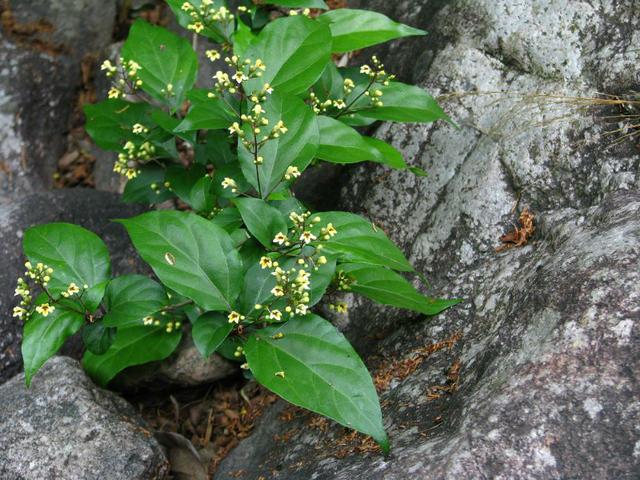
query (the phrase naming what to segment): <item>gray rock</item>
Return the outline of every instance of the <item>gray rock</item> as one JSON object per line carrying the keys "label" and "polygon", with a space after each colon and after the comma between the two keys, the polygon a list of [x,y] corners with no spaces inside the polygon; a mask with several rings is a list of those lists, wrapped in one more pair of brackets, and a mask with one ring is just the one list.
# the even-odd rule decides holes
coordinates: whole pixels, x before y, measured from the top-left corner
{"label": "gray rock", "polygon": [[[637,89],[640,52],[636,49],[640,18],[636,2],[605,0],[590,2],[482,0],[388,2],[380,0],[354,2],[431,32],[427,37],[398,42],[375,50],[391,71],[430,90],[459,125],[381,125],[375,133],[401,150],[408,162],[430,172],[426,179],[368,164],[349,168],[336,207],[367,215],[402,247],[419,271],[428,277],[430,288],[415,284],[432,296],[465,298],[465,302],[430,321],[358,298],[348,298],[351,313],[337,322],[360,352],[387,365],[413,357],[417,349],[462,334],[453,347],[435,352],[406,378],[395,378],[381,395],[385,420],[394,447],[389,457],[342,447],[344,430],[334,426],[326,430],[309,428],[307,416],[284,423],[268,413],[252,438],[245,440],[222,464],[215,478],[243,478],[322,479],[587,478],[635,479],[640,468],[639,338],[640,304],[640,203],[637,140],[607,133],[629,124],[620,106],[602,106],[599,92],[618,95]],[[529,245],[496,254],[502,236],[525,206],[535,213],[537,230]],[[274,443],[274,434],[288,441]]]}
{"label": "gray rock", "polygon": [[[24,259],[22,251],[22,237],[25,229],[38,224],[60,221],[78,224],[98,234],[106,242],[111,254],[113,274],[138,273],[146,271],[130,243],[125,231],[122,227],[112,222],[111,219],[131,217],[143,211],[140,207],[121,204],[117,195],[86,189],[68,189],[25,196],[20,203],[14,202],[0,203],[0,242],[1,248],[0,269],[3,273],[0,279],[0,383],[16,374],[21,368],[20,344],[22,327],[18,321],[11,316],[12,308],[18,303],[13,295],[16,280],[24,271]],[[78,355],[79,345],[73,345],[66,353]]]}
{"label": "gray rock", "polygon": [[0,413],[0,477],[7,480],[54,479],[79,480],[102,479],[142,480],[167,478],[168,463],[160,446],[131,405],[116,395],[94,385],[76,361],[65,357],[57,357],[50,360],[36,376],[30,389],[25,388],[23,374],[0,386],[0,402],[5,406]]}
{"label": "gray rock", "polygon": [[228,377],[238,372],[238,366],[216,354],[206,359],[198,352],[193,342],[190,332],[185,332],[182,340],[176,351],[168,358],[162,361],[149,363],[128,368],[115,378],[110,387],[120,391],[160,391],[166,389],[185,388],[206,385]]}
{"label": "gray rock", "polygon": [[3,65],[0,75],[0,194],[8,196],[37,191],[50,186],[56,160],[66,151],[72,111],[76,102],[76,92],[82,81],[80,62],[87,55],[97,52],[109,43],[115,20],[115,1],[89,0],[56,0],[45,2],[33,2],[26,0],[9,1],[2,12],[3,19],[2,42],[0,46],[0,61]]}

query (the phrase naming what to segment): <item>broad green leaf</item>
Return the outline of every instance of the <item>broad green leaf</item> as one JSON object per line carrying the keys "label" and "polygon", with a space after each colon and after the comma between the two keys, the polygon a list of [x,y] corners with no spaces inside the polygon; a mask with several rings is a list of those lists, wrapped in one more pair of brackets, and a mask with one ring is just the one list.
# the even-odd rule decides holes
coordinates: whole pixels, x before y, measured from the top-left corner
{"label": "broad green leaf", "polygon": [[174,197],[174,193],[170,190],[164,187],[166,169],[156,164],[147,164],[139,167],[140,173],[134,178],[127,182],[122,198],[125,203],[140,203],[157,204]]}
{"label": "broad green leaf", "polygon": [[265,0],[264,3],[276,5],[293,8],[309,8],[328,9],[328,7],[324,1],[325,0]]}
{"label": "broad green leaf", "polygon": [[220,98],[208,98],[209,90],[191,90],[187,96],[192,103],[190,110],[182,122],[175,128],[175,132],[186,132],[204,129],[212,130],[227,128],[236,120],[238,116],[231,106]]}
{"label": "broad green leaf", "polygon": [[127,230],[135,247],[142,257],[152,268],[163,284],[195,302],[204,309],[213,311],[218,310],[231,311],[231,305],[239,294],[242,283],[242,262],[229,234],[221,228],[206,220],[192,213],[165,210],[146,213],[128,220],[120,220]]}
{"label": "broad green leaf", "polygon": [[192,145],[196,143],[196,136],[197,132],[175,132],[176,129],[181,122],[180,119],[174,117],[162,110],[158,109],[154,109],[151,113],[151,118],[160,129],[171,137],[175,134],[177,136],[187,141]]}
{"label": "broad green leaf", "polygon": [[319,147],[316,156],[320,159],[334,163],[343,164],[356,163],[369,160],[375,160],[381,156],[380,152],[369,144],[364,137],[351,127],[333,118],[324,116],[318,116],[318,122],[320,133]]}
{"label": "broad green leaf", "polygon": [[143,325],[143,318],[154,314],[168,304],[166,292],[161,285],[147,277],[140,275],[123,275],[112,280],[107,287],[104,300],[106,312],[103,322],[107,326],[119,327]]}
{"label": "broad green leaf", "polygon": [[[47,265],[53,269],[48,288],[54,296],[66,291],[70,283],[74,283],[81,288],[86,284],[90,289],[108,280],[110,276],[110,264],[109,253],[105,244],[97,235],[79,226],[65,223],[51,223],[30,228],[25,233],[23,241],[24,252],[32,264],[42,263]],[[98,290],[92,296],[91,307],[96,308],[101,299]]]}
{"label": "broad green leaf", "polygon": [[240,228],[242,224],[242,218],[237,208],[233,207],[227,207],[222,209],[222,211],[215,215],[211,221],[215,225],[219,226],[229,233],[230,233]]}
{"label": "broad green leaf", "polygon": [[29,386],[33,377],[43,364],[61,348],[67,338],[79,331],[85,323],[82,315],[76,312],[67,310],[58,306],[54,312],[45,317],[35,312],[25,324],[22,345],[22,354],[24,365],[26,386]]}
{"label": "broad green leaf", "polygon": [[357,281],[351,285],[351,291],[364,295],[379,303],[416,311],[428,315],[435,315],[448,308],[460,302],[460,300],[452,300],[432,299],[422,295],[404,278],[398,274],[384,267],[360,264],[341,264],[338,269]]}
{"label": "broad green leaf", "polygon": [[122,49],[122,55],[125,61],[134,60],[142,67],[137,74],[143,82],[142,89],[153,97],[166,103],[176,110],[181,106],[186,94],[194,85],[196,78],[198,66],[197,56],[188,41],[163,28],[152,25],[142,20],[137,20],[131,27],[128,38]]}
{"label": "broad green leaf", "polygon": [[103,322],[99,321],[98,322],[86,325],[82,330],[82,336],[83,342],[87,350],[96,355],[100,355],[106,352],[114,342],[117,328],[105,326]]}
{"label": "broad green leaf", "polygon": [[383,107],[374,107],[368,104],[369,100],[364,97],[353,106],[357,108],[359,116],[380,120],[403,122],[416,122],[429,123],[441,119],[451,121],[434,99],[424,90],[416,86],[392,81],[389,86],[379,88],[383,93],[382,99]]}
{"label": "broad green leaf", "polygon": [[383,141],[373,137],[363,137],[364,141],[376,152],[376,157],[374,161],[385,164],[393,168],[400,169],[404,169],[408,167],[401,153],[392,146]]}
{"label": "broad green leaf", "polygon": [[[327,252],[339,255],[340,260],[344,262],[354,262],[385,266],[400,271],[413,271],[413,267],[409,263],[400,249],[386,237],[383,231],[376,227],[369,221],[355,214],[344,212],[326,212],[316,214],[322,220],[313,230],[318,237],[318,242],[323,244]],[[326,226],[330,222],[337,231],[335,236],[325,240],[321,235],[320,228]]]}
{"label": "broad green leaf", "polygon": [[182,329],[173,330],[170,334],[166,332],[166,326],[163,324],[159,326],[130,326],[118,328],[115,341],[103,355],[96,355],[88,351],[85,352],[82,363],[86,371],[99,385],[104,386],[118,373],[128,367],[165,359],[176,349],[182,336]]}
{"label": "broad green leaf", "polygon": [[275,125],[278,121],[282,120],[289,131],[276,139],[268,141],[260,150],[258,154],[264,158],[264,163],[257,168],[259,175],[259,185],[253,154],[239,141],[238,146],[239,159],[244,176],[256,190],[261,189],[262,198],[266,198],[284,179],[285,172],[289,166],[296,165],[302,172],[311,161],[317,152],[319,134],[316,116],[311,109],[298,98],[284,94],[274,92],[267,100],[264,105],[266,116],[269,120],[269,125]]}
{"label": "broad green leaf", "polygon": [[[185,0],[165,0],[175,15],[178,22],[182,27],[187,28],[193,21],[189,14],[182,9],[182,6],[185,2]],[[229,35],[233,27],[233,24],[227,26],[224,30],[220,28],[219,24],[216,26],[206,26],[199,34],[213,40],[217,43],[222,43],[225,41],[225,37]],[[211,6],[215,8],[219,8],[226,5],[225,0],[213,0]],[[202,4],[202,0],[189,0],[192,5],[197,8],[200,8]]]}
{"label": "broad green leaf", "polygon": [[287,230],[287,224],[285,218],[280,211],[266,203],[264,200],[252,198],[236,198],[233,202],[238,209],[246,226],[250,233],[268,249],[273,247],[273,240],[276,234],[282,232],[286,234]]}
{"label": "broad green leaf", "polygon": [[247,317],[255,315],[255,304],[264,304],[271,301],[275,298],[271,293],[271,289],[275,288],[276,282],[275,277],[271,274],[271,270],[262,268],[256,260],[249,267],[245,275],[244,284],[238,303],[238,310]]}
{"label": "broad green leaf", "polygon": [[389,448],[388,439],[383,427],[381,410],[375,389],[367,368],[344,336],[325,320],[315,315],[309,315],[304,318],[260,330],[250,335],[244,348],[248,364],[257,381],[291,403],[328,417],[345,426],[372,436],[386,452]]}
{"label": "broad green leaf", "polygon": [[[227,130],[212,130],[207,132],[204,143],[195,145],[195,161],[200,164],[207,165],[214,165],[217,167],[230,163],[237,163],[237,156],[232,150],[232,144]],[[235,138],[232,143],[235,145]]]}
{"label": "broad green leaf", "polygon": [[324,101],[330,98],[333,99],[342,98],[344,94],[344,80],[337,66],[333,62],[329,62],[317,82],[313,85],[312,90],[317,96],[319,100]]}
{"label": "broad green leaf", "polygon": [[421,30],[393,21],[384,15],[373,11],[350,9],[342,9],[331,10],[319,16],[319,21],[329,24],[333,40],[332,52],[341,53],[358,50],[398,38],[410,36],[425,35],[425,31]]}
{"label": "broad green leaf", "polygon": [[307,91],[318,79],[330,60],[331,50],[331,32],[326,24],[314,21],[303,16],[293,16],[278,19],[268,24],[256,38],[246,52],[246,57],[254,59],[259,58],[263,60],[266,66],[266,70],[261,78],[248,81],[245,88],[249,91],[260,90],[266,81],[279,91],[295,94],[300,94]]}
{"label": "broad green leaf", "polygon": [[140,137],[132,132],[133,125],[138,123],[148,126],[151,107],[146,103],[132,103],[117,99],[111,99],[95,104],[88,104],[83,107],[86,118],[85,129],[95,143],[103,149],[113,151],[121,151],[126,141],[135,139]]}
{"label": "broad green leaf", "polygon": [[213,188],[213,179],[207,175],[206,169],[201,164],[194,164],[188,169],[181,166],[172,166],[167,169],[166,178],[170,185],[170,189],[183,201],[192,207],[195,212],[210,212],[213,206],[214,201]]}
{"label": "broad green leaf", "polygon": [[237,28],[233,35],[233,49],[235,54],[240,57],[245,57],[245,52],[249,47],[251,43],[255,40],[256,36],[250,27],[240,19],[238,19],[237,24]]}
{"label": "broad green leaf", "polygon": [[202,356],[206,358],[213,354],[231,332],[234,326],[229,322],[225,315],[215,312],[207,312],[199,317],[194,323],[192,331],[192,336],[195,345]]}

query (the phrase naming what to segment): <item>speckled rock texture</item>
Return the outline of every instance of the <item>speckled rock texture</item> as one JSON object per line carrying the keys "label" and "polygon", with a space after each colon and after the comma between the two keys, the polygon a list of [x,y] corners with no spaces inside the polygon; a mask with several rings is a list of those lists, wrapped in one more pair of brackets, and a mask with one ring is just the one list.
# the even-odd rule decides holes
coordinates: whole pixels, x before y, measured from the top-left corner
{"label": "speckled rock texture", "polygon": [[[423,1],[360,0],[356,6],[373,9],[430,32],[428,37],[404,40],[376,50],[390,71],[431,91],[459,125],[380,125],[374,134],[402,150],[408,162],[430,172],[426,179],[372,165],[350,168],[340,176],[342,186],[337,206],[368,216],[402,247],[431,286],[419,286],[429,295],[464,298],[464,303],[431,320],[350,297],[350,315],[336,321],[378,375],[380,363],[391,369],[381,387],[382,409],[394,449],[388,459],[344,438],[345,431],[334,425],[322,429],[309,415],[280,416],[275,409],[267,413],[253,437],[246,440],[223,462],[214,478],[312,480],[381,479],[633,479],[640,470],[640,352],[640,260],[639,136],[629,137],[627,105],[606,105],[599,99],[629,96],[640,87],[640,12],[636,1],[491,0]],[[509,231],[524,207],[535,213],[536,233],[526,246],[497,253],[500,236]],[[423,357],[414,370],[404,368],[428,346],[450,339],[452,346]]]}
{"label": "speckled rock texture", "polygon": [[0,5],[2,20],[0,51],[0,179],[0,195],[9,197],[39,190],[50,185],[56,162],[67,149],[67,137],[78,90],[82,83],[81,61],[88,55],[96,54],[110,42],[116,16],[116,2],[112,0],[55,0],[36,2],[29,0],[7,0]]}
{"label": "speckled rock texture", "polygon": [[[20,371],[22,364],[20,349],[22,325],[10,314],[17,301],[13,295],[16,280],[24,271],[24,259],[22,251],[22,238],[25,230],[31,226],[51,222],[65,222],[78,224],[94,232],[104,240],[111,254],[112,270],[115,274],[132,273],[143,273],[147,271],[131,245],[124,228],[112,222],[111,219],[130,217],[142,212],[142,208],[121,203],[118,195],[86,189],[66,189],[24,196],[19,202],[0,202],[0,303],[0,384]],[[75,356],[80,354],[78,342],[71,342],[64,351],[68,354]]]}
{"label": "speckled rock texture", "polygon": [[[77,361],[65,357],[55,357],[48,362],[33,380],[30,390],[25,387],[23,374],[0,386],[0,403],[4,406],[0,413],[0,479],[11,480],[61,479],[68,480],[140,480],[165,479],[168,473],[168,463],[160,446],[130,404],[114,394],[96,387],[84,373]],[[5,408],[10,405],[16,408]]]}

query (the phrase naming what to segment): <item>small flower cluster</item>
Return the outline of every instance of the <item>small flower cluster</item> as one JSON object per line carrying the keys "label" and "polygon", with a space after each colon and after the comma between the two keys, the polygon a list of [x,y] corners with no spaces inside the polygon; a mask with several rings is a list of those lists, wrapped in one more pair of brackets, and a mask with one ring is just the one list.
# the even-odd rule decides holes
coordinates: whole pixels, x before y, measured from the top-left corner
{"label": "small flower cluster", "polygon": [[[130,180],[134,178],[138,175],[139,171],[137,168],[139,161],[148,161],[155,155],[155,147],[145,140],[140,146],[136,146],[132,141],[127,141],[123,147],[125,151],[119,154],[113,168],[113,171],[127,177]],[[143,129],[139,132],[144,133],[144,127],[140,125]]]}
{"label": "small flower cluster", "polygon": [[338,303],[329,305],[329,309],[336,312],[337,313],[342,314],[346,314],[348,311],[348,306],[346,303],[342,302],[338,302]]}
{"label": "small flower cluster", "polygon": [[[80,293],[81,291],[80,287],[79,287],[73,282],[71,282],[68,287],[66,291],[62,292],[61,295],[65,298],[69,298]],[[88,289],[88,285],[83,285],[84,289]]]}
{"label": "small flower cluster", "polygon": [[[162,324],[161,320],[151,315],[150,315],[143,318],[143,324],[146,326],[158,327]],[[171,333],[175,330],[178,330],[182,325],[180,321],[175,321],[171,320],[166,323],[165,328],[166,333]],[[163,315],[167,312],[161,312]]]}
{"label": "small flower cluster", "polygon": [[363,94],[371,99],[371,104],[375,107],[381,107],[385,105],[380,98],[384,95],[381,89],[375,88],[376,84],[384,86],[388,86],[391,81],[395,79],[395,75],[390,75],[384,70],[384,66],[376,56],[372,56],[372,62],[373,66],[363,65],[360,69],[360,73],[367,75],[370,79],[369,87]]}
{"label": "small flower cluster", "polygon": [[[17,285],[15,291],[15,296],[21,296],[21,301],[19,306],[14,307],[12,316],[27,320],[30,316],[31,312],[29,308],[32,302],[32,296],[30,287],[28,283],[24,278],[20,277],[17,281]],[[26,270],[24,276],[31,280],[35,283],[45,288],[47,287],[54,269],[42,263],[38,263],[34,266],[29,262],[25,263]],[[46,317],[55,310],[54,306],[47,303],[43,303],[35,307],[35,311]]]}
{"label": "small flower cluster", "polygon": [[[283,311],[291,316],[298,314],[303,316],[307,314],[309,310],[308,305],[310,301],[309,292],[311,288],[311,272],[307,271],[308,265],[304,258],[300,268],[294,267],[284,270],[277,261],[273,261],[268,257],[261,257],[260,264],[262,268],[268,268],[272,270],[271,274],[275,276],[276,284],[270,293],[275,297],[277,301],[286,297],[287,303]],[[266,318],[275,321],[281,321],[283,316],[282,310],[257,304],[254,309],[266,312]]]}
{"label": "small flower cluster", "polygon": [[190,2],[186,1],[182,4],[181,8],[184,12],[188,13],[192,20],[186,28],[200,34],[207,26],[211,26],[215,23],[228,24],[233,21],[234,17],[230,10],[223,6],[219,8],[215,8],[213,0],[201,0],[199,9]]}
{"label": "small flower cluster", "polygon": [[[224,58],[225,63],[235,71],[232,75],[222,71],[217,71],[212,78],[216,81],[214,88],[217,93],[211,92],[208,94],[209,98],[216,98],[218,94],[225,92],[232,94],[237,93],[239,85],[243,82],[252,79],[261,77],[266,69],[266,66],[261,59],[257,59],[253,62],[249,59],[242,59],[236,55]],[[214,61],[220,58],[220,54],[215,50],[209,50],[207,53],[208,58]],[[270,85],[266,84],[265,89],[271,89]]]}
{"label": "small flower cluster", "polygon": [[132,60],[125,61],[123,58],[120,58],[118,65],[114,65],[110,60],[106,60],[101,64],[101,69],[108,78],[112,78],[112,86],[108,93],[108,99],[116,99],[124,97],[127,93],[132,93],[143,85],[143,81],[139,77],[138,72],[143,69],[136,61]]}
{"label": "small flower cluster", "polygon": [[350,291],[352,285],[354,281],[345,274],[344,271],[338,271],[334,279],[334,283],[339,291]]}

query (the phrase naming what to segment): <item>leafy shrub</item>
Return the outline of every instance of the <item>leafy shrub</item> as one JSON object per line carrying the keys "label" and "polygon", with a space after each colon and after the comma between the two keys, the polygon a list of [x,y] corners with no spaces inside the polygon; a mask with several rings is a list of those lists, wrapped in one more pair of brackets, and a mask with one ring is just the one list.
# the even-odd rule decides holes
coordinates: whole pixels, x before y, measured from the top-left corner
{"label": "leafy shrub", "polygon": [[[220,45],[206,52],[209,60],[223,64],[209,89],[194,88],[199,62],[190,42],[160,27],[138,20],[132,27],[118,62],[105,61],[102,68],[113,84],[107,101],[86,107],[87,130],[99,147],[119,153],[114,169],[128,178],[123,201],[154,204],[177,198],[183,210],[159,210],[121,221],[139,254],[152,267],[158,281],[140,275],[111,276],[109,254],[103,242],[94,234],[73,224],[55,223],[30,228],[23,237],[27,271],[15,291],[23,299],[13,314],[25,320],[23,352],[27,382],[69,336],[81,330],[86,349],[82,365],[103,386],[126,367],[167,358],[179,344],[186,321],[199,351],[206,357],[216,352],[240,363],[250,376],[287,400],[371,436],[387,451],[388,445],[377,395],[366,367],[342,334],[312,310],[324,297],[352,291],[382,303],[433,316],[456,302],[423,297],[401,274],[415,272],[401,251],[371,221],[347,212],[311,212],[292,195],[292,185],[307,168],[322,161],[343,164],[372,161],[397,169],[409,169],[401,154],[383,141],[361,135],[355,128],[379,121],[428,122],[447,118],[431,96],[419,88],[396,81],[376,57],[360,68],[338,68],[331,56],[422,32],[372,12],[342,9],[311,16],[308,7],[326,8],[323,0],[269,0],[264,4],[307,8],[269,21],[268,7],[246,4],[233,13],[219,0],[167,0],[182,26]],[[346,304],[338,301],[330,306],[338,312],[346,312]]]}

